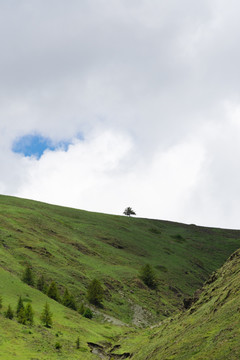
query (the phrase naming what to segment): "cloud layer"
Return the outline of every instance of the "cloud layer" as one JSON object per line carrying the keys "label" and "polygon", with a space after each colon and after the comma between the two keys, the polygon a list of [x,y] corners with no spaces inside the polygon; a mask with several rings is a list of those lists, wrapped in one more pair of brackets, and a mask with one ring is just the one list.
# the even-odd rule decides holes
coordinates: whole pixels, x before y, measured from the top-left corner
{"label": "cloud layer", "polygon": [[[102,0],[70,1],[55,0],[45,1],[14,0],[8,3],[0,2],[0,39],[1,47],[0,70],[0,163],[1,167],[0,192],[91,210],[120,214],[126,206],[132,206],[139,216],[162,218],[198,224],[240,228],[238,216],[240,209],[238,202],[240,174],[237,166],[240,154],[240,115],[239,46],[240,26],[238,17],[239,3],[234,0],[202,1],[197,3],[189,0],[151,1]],[[27,157],[12,152],[13,143],[16,139],[37,133],[55,143],[68,140],[71,144],[66,152],[62,150],[46,151],[41,158]],[[84,141],[78,140],[80,134],[84,134]]]}

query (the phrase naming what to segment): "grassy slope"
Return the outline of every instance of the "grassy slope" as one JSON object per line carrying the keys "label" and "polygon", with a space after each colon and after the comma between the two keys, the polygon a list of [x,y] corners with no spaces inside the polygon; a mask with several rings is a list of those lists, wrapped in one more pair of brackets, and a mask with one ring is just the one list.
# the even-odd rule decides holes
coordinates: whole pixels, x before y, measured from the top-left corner
{"label": "grassy slope", "polygon": [[129,351],[135,355],[131,359],[142,360],[168,360],[172,359],[183,360],[201,360],[210,359],[214,360],[239,359],[240,347],[240,250],[237,250],[229,259],[220,270],[216,271],[216,279],[212,278],[209,284],[205,284],[198,301],[187,311],[179,315],[174,318],[163,321],[161,325],[153,329],[146,330],[140,334],[139,333],[133,334],[122,342],[122,350]]}
{"label": "grassy slope", "polygon": [[[3,308],[0,312],[0,359],[9,360],[15,359],[24,360],[75,359],[96,359],[96,356],[90,353],[87,342],[94,342],[100,343],[116,341],[116,338],[126,330],[124,327],[115,326],[92,321],[84,318],[76,312],[70,310],[50,299],[39,291],[30,287],[22,282],[14,275],[0,268],[0,292],[3,298]],[[4,317],[4,313],[9,303],[15,311],[17,304],[18,296],[22,296],[25,304],[30,302],[34,310],[34,326],[26,326],[18,324],[16,320],[9,320]],[[40,318],[41,312],[47,300],[53,315],[53,328],[47,329],[41,325]],[[61,351],[57,351],[55,348],[56,341],[61,343],[62,347]],[[80,349],[76,350],[76,340],[78,336],[80,340]]]}
{"label": "grassy slope", "polygon": [[[36,275],[43,273],[49,281],[54,279],[62,288],[66,285],[75,293],[80,301],[85,297],[87,285],[92,278],[97,277],[104,281],[106,298],[104,305],[104,311],[121,319],[126,322],[130,322],[133,316],[133,304],[137,303],[150,311],[153,322],[158,317],[162,318],[172,313],[176,308],[181,306],[183,296],[191,294],[199,287],[212,271],[216,270],[234,250],[240,247],[240,231],[213,229],[162,221],[136,218],[131,218],[94,213],[5,196],[0,196],[0,267],[9,271],[20,278],[27,261],[31,263]],[[149,263],[155,268],[159,281],[159,292],[149,290],[137,280],[139,269],[145,263]]]}

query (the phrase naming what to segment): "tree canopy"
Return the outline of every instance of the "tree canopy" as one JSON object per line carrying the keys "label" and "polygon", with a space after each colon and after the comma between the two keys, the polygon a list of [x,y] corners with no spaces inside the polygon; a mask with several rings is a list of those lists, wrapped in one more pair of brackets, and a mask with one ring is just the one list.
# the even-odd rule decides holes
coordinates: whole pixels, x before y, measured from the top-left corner
{"label": "tree canopy", "polygon": [[124,210],[123,214],[129,216],[130,217],[132,215],[136,215],[135,211],[130,207],[128,207]]}

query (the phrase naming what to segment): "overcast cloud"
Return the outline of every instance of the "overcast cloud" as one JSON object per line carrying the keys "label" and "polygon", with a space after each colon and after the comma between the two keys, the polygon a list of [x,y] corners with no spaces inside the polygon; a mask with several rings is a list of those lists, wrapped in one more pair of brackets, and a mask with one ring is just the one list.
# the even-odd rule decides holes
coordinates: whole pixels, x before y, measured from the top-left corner
{"label": "overcast cloud", "polygon": [[[40,0],[0,0],[0,42],[1,46],[0,67],[0,193],[23,197],[100,212],[121,214],[126,206],[132,206],[139,216],[172,220],[203,225],[240,228],[240,96],[240,25],[239,21],[240,5],[236,0],[213,0],[207,1],[179,0],[84,0]],[[56,148],[47,149],[40,158],[13,152],[13,144],[28,134],[49,138]],[[63,148],[56,145],[66,141],[70,146]]]}

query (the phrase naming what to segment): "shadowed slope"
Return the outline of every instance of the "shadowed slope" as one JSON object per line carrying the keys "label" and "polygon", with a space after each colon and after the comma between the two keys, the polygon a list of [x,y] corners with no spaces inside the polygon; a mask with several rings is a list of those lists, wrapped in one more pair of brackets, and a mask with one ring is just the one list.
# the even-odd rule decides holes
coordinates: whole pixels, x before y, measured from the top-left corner
{"label": "shadowed slope", "polygon": [[121,349],[130,352],[134,354],[133,359],[140,360],[145,360],[149,359],[154,360],[166,360],[175,359],[182,360],[193,359],[195,360],[210,359],[214,360],[239,359],[240,349],[240,250],[237,250],[228,260],[223,267],[212,275],[198,294],[199,298],[190,309],[175,317],[164,321],[158,326],[140,333],[130,336],[127,340],[123,340]]}

